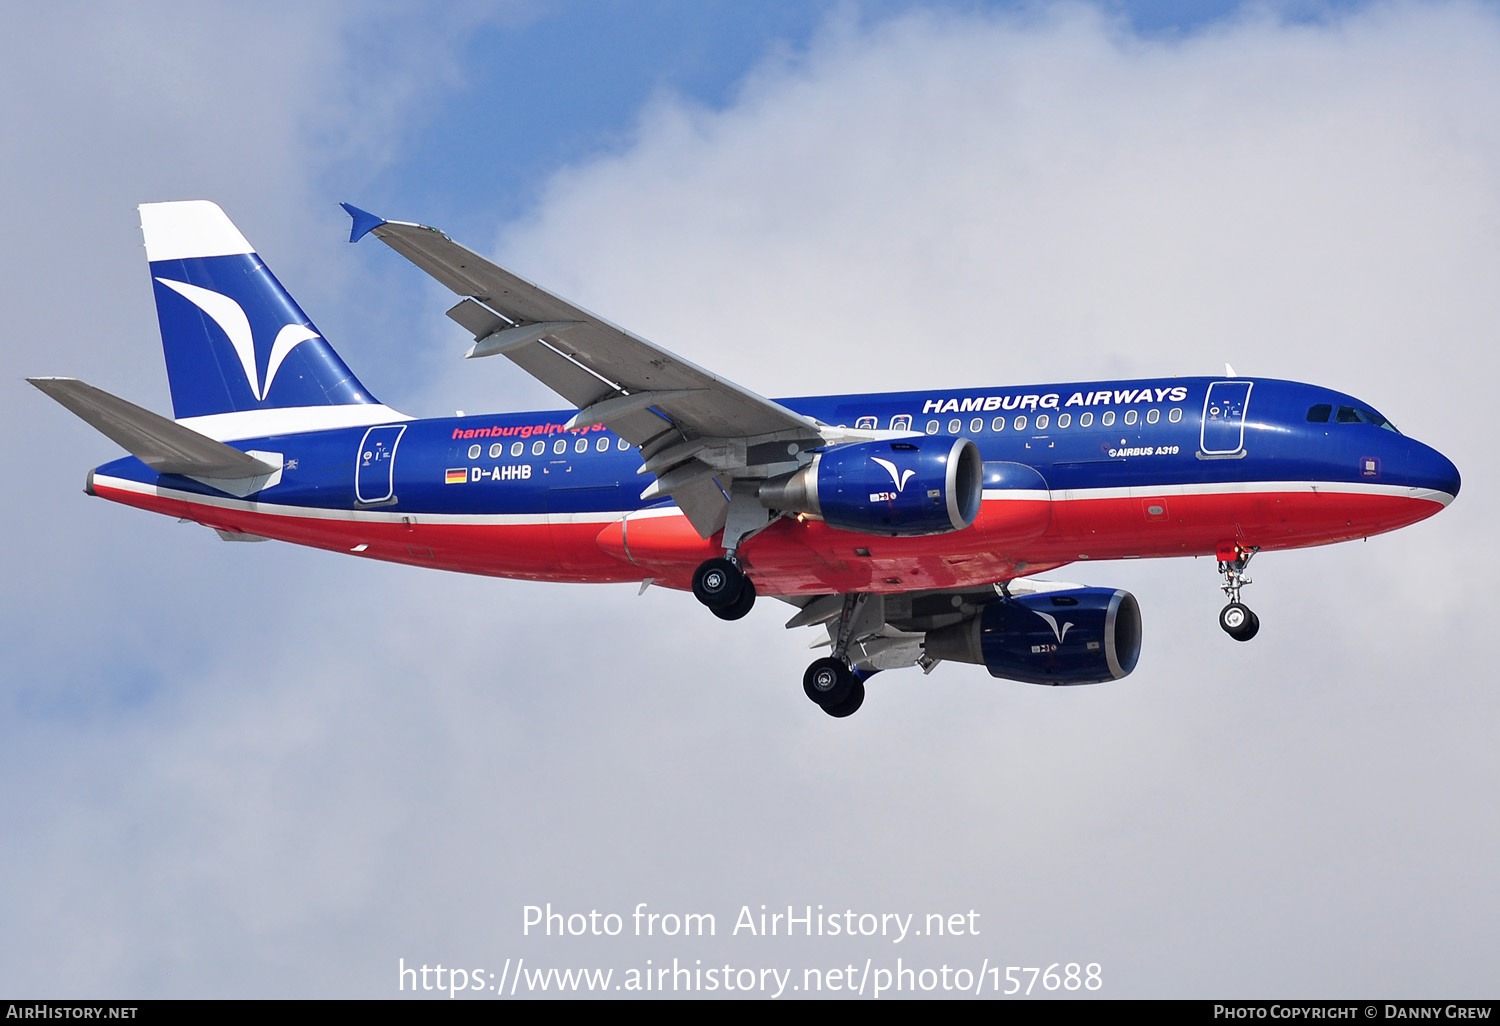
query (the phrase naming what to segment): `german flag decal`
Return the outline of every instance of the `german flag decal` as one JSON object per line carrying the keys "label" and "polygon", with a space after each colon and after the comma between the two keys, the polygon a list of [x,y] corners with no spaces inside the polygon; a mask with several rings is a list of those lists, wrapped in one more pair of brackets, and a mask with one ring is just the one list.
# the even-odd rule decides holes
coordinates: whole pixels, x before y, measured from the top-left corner
{"label": "german flag decal", "polygon": [[459,484],[467,482],[468,474],[466,468],[458,468],[445,470],[445,484]]}

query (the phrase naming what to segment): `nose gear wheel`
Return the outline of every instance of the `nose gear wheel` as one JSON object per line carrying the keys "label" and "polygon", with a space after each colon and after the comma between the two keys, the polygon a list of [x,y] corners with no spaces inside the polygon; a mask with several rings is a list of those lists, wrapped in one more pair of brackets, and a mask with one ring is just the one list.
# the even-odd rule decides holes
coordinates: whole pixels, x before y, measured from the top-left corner
{"label": "nose gear wheel", "polygon": [[1240,601],[1240,589],[1254,582],[1244,573],[1250,561],[1259,550],[1259,546],[1245,547],[1236,543],[1220,546],[1218,554],[1218,571],[1224,578],[1221,588],[1230,601],[1219,613],[1219,626],[1233,639],[1243,642],[1251,640],[1257,634],[1260,627],[1258,616]]}
{"label": "nose gear wheel", "polygon": [[1236,641],[1250,641],[1258,632],[1260,623],[1257,615],[1247,607],[1237,602],[1232,602],[1223,608],[1219,616],[1220,627]]}

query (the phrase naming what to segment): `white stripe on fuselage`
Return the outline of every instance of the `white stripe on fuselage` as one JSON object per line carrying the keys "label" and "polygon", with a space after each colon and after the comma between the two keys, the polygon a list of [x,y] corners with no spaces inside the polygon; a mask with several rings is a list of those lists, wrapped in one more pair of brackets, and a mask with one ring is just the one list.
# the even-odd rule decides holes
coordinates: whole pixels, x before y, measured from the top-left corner
{"label": "white stripe on fuselage", "polygon": [[[399,523],[406,517],[419,516],[425,524],[506,526],[569,523],[612,523],[628,515],[634,520],[682,515],[676,506],[585,512],[545,512],[474,514],[450,514],[412,510],[324,508],[287,505],[196,493],[112,477],[95,476],[94,486],[175,500],[207,507],[307,519]],[[1380,495],[1449,504],[1454,497],[1438,490],[1375,483],[1283,481],[1279,482],[1232,482],[1065,490],[1053,494],[1042,490],[985,490],[985,501],[1042,501],[1073,502],[1108,499],[1233,494],[1319,493]]]}
{"label": "white stripe on fuselage", "polygon": [[[1052,499],[1060,502],[1120,498],[1137,498],[1221,494],[1284,493],[1293,492],[1382,495],[1434,501],[1447,506],[1455,496],[1437,490],[1371,482],[1248,481],[1240,482],[1205,482],[1186,484],[1164,484],[1072,489],[1061,489],[1050,492]],[[1003,490],[985,490],[984,498],[1001,498],[1006,494]]]}

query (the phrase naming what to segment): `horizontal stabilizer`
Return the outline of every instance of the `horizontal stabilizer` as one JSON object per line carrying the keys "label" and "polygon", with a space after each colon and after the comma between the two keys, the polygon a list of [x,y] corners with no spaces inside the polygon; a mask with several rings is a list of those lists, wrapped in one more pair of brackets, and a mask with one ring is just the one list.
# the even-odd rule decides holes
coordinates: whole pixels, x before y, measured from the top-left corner
{"label": "horizontal stabilizer", "polygon": [[157,472],[212,479],[251,479],[274,474],[281,469],[166,418],[74,378],[46,377],[27,380]]}

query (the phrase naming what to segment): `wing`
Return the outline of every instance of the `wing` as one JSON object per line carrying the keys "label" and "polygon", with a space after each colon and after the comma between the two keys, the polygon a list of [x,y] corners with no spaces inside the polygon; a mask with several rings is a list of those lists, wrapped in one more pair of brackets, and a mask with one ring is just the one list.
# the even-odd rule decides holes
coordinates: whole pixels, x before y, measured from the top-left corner
{"label": "wing", "polygon": [[927,632],[974,616],[983,605],[996,599],[1000,593],[996,587],[986,586],[973,589],[892,594],[858,593],[782,598],[801,609],[785,623],[787,629],[812,626],[825,628],[827,636],[814,639],[809,648],[827,647],[844,655],[851,666],[865,673],[916,665],[929,674],[940,660],[927,655],[924,644]]}
{"label": "wing", "polygon": [[484,259],[431,227],[384,220],[344,203],[354,221],[350,242],[371,233],[463,298],[447,315],[475,335],[468,357],[504,355],[580,409],[569,426],[602,424],[641,449],[644,472],[658,475],[642,498],[670,494],[705,539],[725,526],[735,479],[764,479],[793,472],[801,465],[795,454],[853,433],[824,425],[698,367]]}
{"label": "wing", "polygon": [[957,589],[906,592],[894,594],[858,593],[787,597],[781,599],[800,608],[785,624],[787,629],[812,626],[825,628],[826,636],[815,639],[809,648],[827,647],[844,655],[851,666],[866,674],[881,670],[916,665],[929,674],[943,658],[955,658],[954,651],[929,651],[928,637],[933,632],[973,622],[983,607],[1004,597],[1081,589],[1082,585],[1020,577],[1003,584]]}

